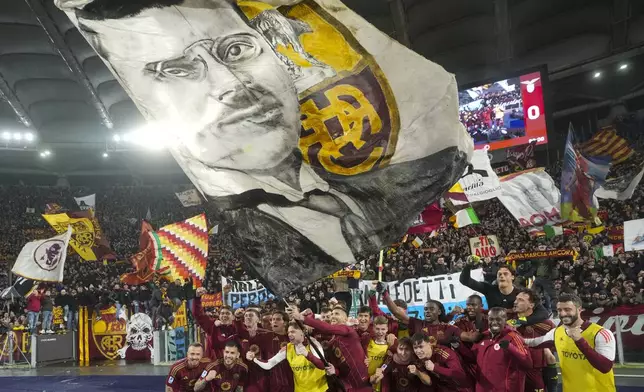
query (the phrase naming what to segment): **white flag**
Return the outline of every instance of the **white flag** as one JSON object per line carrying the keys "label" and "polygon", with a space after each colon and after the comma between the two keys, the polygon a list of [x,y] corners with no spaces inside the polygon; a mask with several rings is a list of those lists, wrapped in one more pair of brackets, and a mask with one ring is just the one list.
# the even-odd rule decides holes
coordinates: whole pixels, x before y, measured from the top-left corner
{"label": "white flag", "polygon": [[67,232],[48,239],[33,241],[26,244],[21,251],[12,269],[12,272],[22,277],[38,281],[51,282],[59,282],[63,281],[64,266],[66,258],[67,249],[72,232],[71,226],[68,226]]}
{"label": "white flag", "polygon": [[188,207],[200,205],[202,201],[197,190],[195,189],[191,189],[189,190],[175,193],[181,203],[184,207]]}
{"label": "white flag", "polygon": [[501,185],[498,176],[491,166],[487,151],[485,150],[476,150],[473,155],[471,163],[466,170],[463,177],[459,181],[460,184],[469,202],[483,201],[498,197],[501,193]]}
{"label": "white flag", "polygon": [[502,178],[502,192],[498,198],[524,229],[528,231],[531,235],[535,235],[544,230],[544,226],[556,226],[562,222],[559,208],[560,204],[560,192],[550,175],[540,168],[515,173]]}
{"label": "white flag", "polygon": [[92,194],[90,195],[79,197],[74,197],[75,200],[81,210],[88,210],[90,209],[95,210],[96,204],[95,198],[96,194]]}

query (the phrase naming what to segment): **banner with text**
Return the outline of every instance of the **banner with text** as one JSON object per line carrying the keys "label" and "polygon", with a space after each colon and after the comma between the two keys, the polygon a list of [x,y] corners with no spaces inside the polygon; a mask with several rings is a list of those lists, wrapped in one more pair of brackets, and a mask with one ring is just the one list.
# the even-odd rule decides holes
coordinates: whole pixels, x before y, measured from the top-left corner
{"label": "banner with text", "polygon": [[213,294],[205,294],[201,296],[201,304],[203,308],[210,308],[219,307],[223,306],[223,297],[221,292]]}
{"label": "banner with text", "polygon": [[265,288],[263,284],[257,280],[245,281],[240,281],[228,279],[222,277],[222,287],[224,288],[225,304],[235,309],[242,307],[246,307],[250,305],[258,305],[269,300],[274,298],[274,296],[269,290]]}
{"label": "banner with text", "polygon": [[498,198],[524,229],[532,236],[543,233],[543,225],[549,225],[553,226],[562,222],[559,207],[561,195],[552,178],[542,167],[512,174],[501,178],[502,190],[501,194]]}
{"label": "banner with text", "polygon": [[483,201],[498,197],[501,192],[501,185],[496,172],[492,169],[487,151],[483,149],[475,151],[472,157],[471,163],[465,171],[459,182],[469,202]]}
{"label": "banner with text", "polygon": [[[440,301],[445,307],[447,313],[451,312],[455,306],[461,306],[464,310],[467,297],[473,294],[480,294],[484,299],[484,306],[487,307],[487,303],[483,295],[461,284],[459,280],[460,273],[449,274],[418,278],[409,279],[402,281],[385,282],[393,299],[402,299],[408,304],[408,315],[424,320],[424,307],[428,300],[432,299]],[[364,280],[360,282],[360,288],[365,295],[374,288],[376,281]],[[483,281],[483,269],[471,270],[471,276],[474,280]],[[380,298],[378,298],[379,307],[386,313],[390,313]]]}
{"label": "banner with text", "polygon": [[616,333],[617,329],[617,322],[621,327],[622,342],[627,363],[629,356],[644,349],[644,305],[636,305],[634,306],[620,306],[616,308],[604,310],[602,309],[595,309],[592,311],[585,311],[582,315],[583,319],[600,325],[611,332]]}
{"label": "banner with text", "polygon": [[607,233],[609,241],[613,244],[623,244],[624,240],[624,226],[610,226],[612,227],[607,227]]}
{"label": "banner with text", "polygon": [[500,252],[499,243],[496,235],[488,235],[486,236],[482,236],[474,237],[469,239],[472,254],[480,257],[496,257]]}
{"label": "banner with text", "polygon": [[575,250],[571,249],[560,249],[558,250],[545,250],[541,251],[521,252],[507,254],[505,257],[505,261],[515,263],[513,262],[535,259],[551,258],[560,259],[569,259],[576,260],[578,254]]}

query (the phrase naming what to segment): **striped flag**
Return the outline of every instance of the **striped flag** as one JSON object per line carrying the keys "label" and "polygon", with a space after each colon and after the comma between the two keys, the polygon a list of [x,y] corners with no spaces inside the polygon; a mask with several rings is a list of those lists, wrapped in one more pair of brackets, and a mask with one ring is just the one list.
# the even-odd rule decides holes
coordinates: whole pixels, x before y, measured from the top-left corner
{"label": "striped flag", "polygon": [[580,146],[579,150],[584,156],[591,157],[610,156],[613,165],[623,162],[633,154],[633,150],[628,145],[627,141],[619,136],[617,134],[614,128],[610,127],[601,130],[588,141]]}
{"label": "striped flag", "polygon": [[194,278],[197,287],[201,287],[205,274],[208,251],[208,231],[205,213],[183,221],[168,225],[161,228],[155,233],[161,253],[161,259],[154,270],[162,270],[167,267],[167,278],[171,280],[179,279],[184,280],[190,277]]}

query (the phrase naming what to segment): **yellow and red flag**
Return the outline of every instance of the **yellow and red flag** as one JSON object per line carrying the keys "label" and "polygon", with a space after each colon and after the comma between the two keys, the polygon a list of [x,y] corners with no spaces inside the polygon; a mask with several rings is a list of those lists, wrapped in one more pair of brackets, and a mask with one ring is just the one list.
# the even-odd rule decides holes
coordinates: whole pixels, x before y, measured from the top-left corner
{"label": "yellow and red flag", "polygon": [[110,248],[108,240],[104,235],[97,220],[94,215],[92,209],[84,211],[70,212],[51,214],[43,214],[43,217],[58,234],[66,232],[68,226],[72,226],[72,236],[69,243],[72,248],[78,253],[81,258],[87,261],[106,260],[112,260],[117,258]]}
{"label": "yellow and red flag", "polygon": [[208,231],[205,213],[183,221],[164,226],[155,233],[157,238],[160,255],[157,259],[155,270],[168,269],[167,278],[172,280],[179,279],[183,280],[192,277],[197,287],[201,287],[205,274],[208,251]]}

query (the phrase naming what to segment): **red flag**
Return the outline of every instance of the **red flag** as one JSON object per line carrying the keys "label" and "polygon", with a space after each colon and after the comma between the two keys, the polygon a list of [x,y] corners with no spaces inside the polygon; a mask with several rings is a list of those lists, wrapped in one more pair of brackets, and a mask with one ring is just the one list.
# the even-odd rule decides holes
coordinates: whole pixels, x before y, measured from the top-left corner
{"label": "red flag", "polygon": [[439,229],[441,225],[443,215],[443,211],[438,202],[435,202],[427,207],[418,217],[408,231],[408,234],[418,234],[430,232]]}

